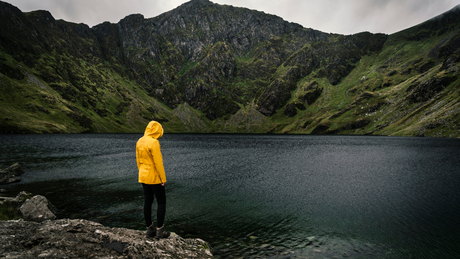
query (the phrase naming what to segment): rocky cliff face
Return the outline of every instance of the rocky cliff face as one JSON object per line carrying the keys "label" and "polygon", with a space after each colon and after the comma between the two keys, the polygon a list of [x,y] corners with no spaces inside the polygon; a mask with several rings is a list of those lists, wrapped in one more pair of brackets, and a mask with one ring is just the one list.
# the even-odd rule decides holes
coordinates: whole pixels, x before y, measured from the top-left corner
{"label": "rocky cliff face", "polygon": [[[146,19],[141,15],[131,15],[120,21],[118,25],[123,48],[127,62],[128,69],[132,71],[134,77],[143,78],[140,82],[153,97],[160,99],[172,108],[183,102],[187,102],[193,107],[205,113],[208,118],[213,120],[226,114],[234,114],[238,109],[238,105],[234,101],[234,91],[227,91],[229,87],[236,82],[238,75],[242,74],[244,79],[245,71],[238,71],[235,58],[245,55],[262,42],[268,42],[275,37],[279,38],[289,34],[291,41],[289,51],[293,52],[304,44],[320,40],[327,40],[326,34],[311,30],[306,30],[298,24],[288,23],[278,17],[251,10],[229,6],[221,6],[208,1],[193,0],[180,6],[176,9],[154,18]],[[274,53],[275,57],[264,56],[264,59],[276,59],[275,69],[281,61],[289,56],[285,47],[278,39],[279,48]],[[267,65],[273,62],[261,62],[266,64],[259,64],[255,67]],[[258,73],[251,78],[258,78],[262,75]],[[266,54],[266,49],[258,56]]]}
{"label": "rocky cliff face", "polygon": [[[165,124],[166,129],[177,132],[270,132],[425,135],[458,136],[460,131],[454,126],[442,129],[448,120],[451,126],[458,122],[458,90],[459,9],[455,8],[422,24],[392,35],[364,33],[352,35],[328,34],[285,21],[279,17],[248,9],[216,4],[206,0],[192,0],[164,14],[148,19],[139,14],[129,15],[116,24],[104,23],[90,28],[86,25],[57,21],[46,11],[23,13],[12,5],[0,2],[0,83],[2,87],[0,105],[11,112],[0,117],[1,132],[112,132],[141,131],[147,121],[153,118]],[[241,114],[247,114],[246,121],[259,120],[260,116],[268,117],[259,127],[239,127],[230,122],[242,121]],[[195,118],[202,122],[192,123],[179,114],[198,114]],[[428,111],[448,104],[446,112],[433,114]],[[434,122],[428,129],[422,117]],[[360,98],[365,91],[372,93],[368,99]],[[39,124],[29,125],[38,118]],[[386,116],[378,116],[384,109]],[[368,124],[356,123],[365,120]]]}

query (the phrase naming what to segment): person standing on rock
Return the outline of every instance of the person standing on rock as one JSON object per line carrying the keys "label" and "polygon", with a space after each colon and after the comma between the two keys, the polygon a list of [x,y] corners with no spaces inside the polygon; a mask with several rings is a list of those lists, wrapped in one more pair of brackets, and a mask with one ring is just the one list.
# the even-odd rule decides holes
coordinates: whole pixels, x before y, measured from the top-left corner
{"label": "person standing on rock", "polygon": [[[166,181],[165,172],[163,164],[163,160],[158,139],[162,137],[164,132],[161,124],[155,121],[151,121],[146,128],[143,136],[137,141],[136,148],[136,157],[139,174],[139,183],[141,183],[143,187],[144,197],[144,207],[143,209],[145,222],[147,227],[147,236],[157,238],[157,239],[169,237],[170,232],[164,230],[164,222],[166,210],[166,200],[165,185]],[[157,201],[157,228],[155,229],[151,216],[152,212],[152,205],[155,197]]]}

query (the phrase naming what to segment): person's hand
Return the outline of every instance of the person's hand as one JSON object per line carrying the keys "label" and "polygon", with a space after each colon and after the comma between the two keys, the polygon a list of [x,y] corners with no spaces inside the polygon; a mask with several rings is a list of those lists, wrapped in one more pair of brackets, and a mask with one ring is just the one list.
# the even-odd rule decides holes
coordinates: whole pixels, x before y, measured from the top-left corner
{"label": "person's hand", "polygon": [[161,183],[162,186],[165,186],[165,183]]}

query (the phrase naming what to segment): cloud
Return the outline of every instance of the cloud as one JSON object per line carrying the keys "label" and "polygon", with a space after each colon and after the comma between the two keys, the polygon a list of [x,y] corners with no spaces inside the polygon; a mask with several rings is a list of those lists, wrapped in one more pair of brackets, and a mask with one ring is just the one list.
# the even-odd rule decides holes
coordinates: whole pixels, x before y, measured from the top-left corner
{"label": "cloud", "polygon": [[[298,23],[305,27],[327,32],[346,34],[352,34],[364,31],[377,32],[390,34],[411,27],[449,10],[460,3],[460,0],[341,0],[249,0],[210,0],[215,3],[247,8],[264,12],[282,17],[286,21]],[[23,11],[44,10],[50,11],[55,18],[77,23],[83,23],[93,26],[106,21],[116,23],[128,15],[136,13],[142,14],[147,18],[154,17],[171,10],[188,1],[185,0],[170,0],[166,1],[154,0],[48,0],[6,0]]]}
{"label": "cloud", "polygon": [[138,13],[142,14],[147,18],[154,17],[160,14],[173,9],[187,1],[181,0],[155,1],[149,0],[89,0],[5,0],[16,6],[24,12],[39,10],[48,10],[57,19],[62,19],[70,22],[83,23],[93,26],[101,23],[107,21],[115,23],[127,16],[131,14]]}
{"label": "cloud", "polygon": [[348,0],[344,1],[332,0],[324,0],[320,1],[312,0],[215,0],[214,2],[221,4],[231,4],[237,6],[242,6],[263,11],[269,13],[277,15],[288,21],[298,23],[305,27],[319,30],[325,32],[330,32],[344,34],[351,34],[365,31],[369,31],[375,33],[386,33],[390,34],[416,25],[449,10],[460,3],[460,0],[439,0],[435,1],[429,0]]}

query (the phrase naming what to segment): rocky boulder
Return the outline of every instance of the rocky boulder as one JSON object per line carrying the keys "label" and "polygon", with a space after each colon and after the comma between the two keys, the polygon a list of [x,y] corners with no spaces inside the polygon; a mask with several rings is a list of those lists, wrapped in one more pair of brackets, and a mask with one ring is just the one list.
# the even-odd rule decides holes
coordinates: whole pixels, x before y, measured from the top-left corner
{"label": "rocky boulder", "polygon": [[16,182],[20,181],[20,179],[22,178],[18,177],[24,173],[24,171],[22,167],[19,163],[15,163],[6,169],[2,170],[0,168],[0,184],[7,184]]}
{"label": "rocky boulder", "polygon": [[29,199],[24,202],[19,209],[24,219],[31,221],[40,222],[51,219],[56,219],[55,212],[56,214],[56,209],[45,197],[40,195],[36,195]]}
{"label": "rocky boulder", "polygon": [[106,227],[98,223],[81,219],[60,219],[58,220],[48,220],[41,223],[21,220],[0,221],[0,252],[3,258],[213,258],[209,244],[200,239],[184,239],[174,233],[167,239],[156,240],[147,238],[144,231],[121,228],[114,228]]}
{"label": "rocky boulder", "polygon": [[[15,197],[4,197],[0,196],[0,220],[19,219],[21,216],[19,209],[23,202],[29,198],[32,197],[32,194],[24,191],[22,191]],[[7,191],[2,189],[0,192],[5,192]]]}

